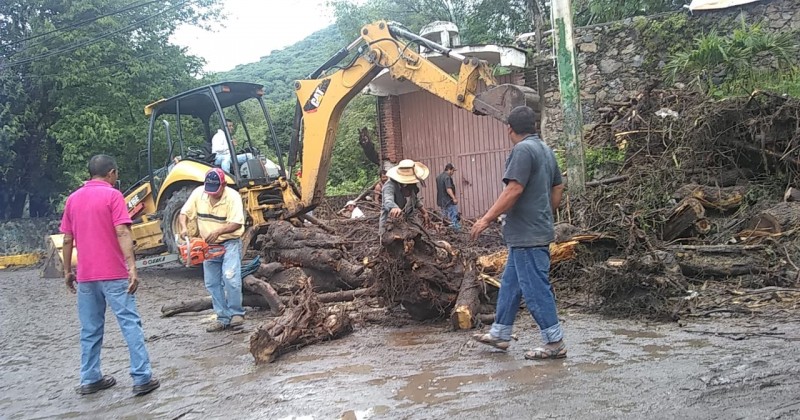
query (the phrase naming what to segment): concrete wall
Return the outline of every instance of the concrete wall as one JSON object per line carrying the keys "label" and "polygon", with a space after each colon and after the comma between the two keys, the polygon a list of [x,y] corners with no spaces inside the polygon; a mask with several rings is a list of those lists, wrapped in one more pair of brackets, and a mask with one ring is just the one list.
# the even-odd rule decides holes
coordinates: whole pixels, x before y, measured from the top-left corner
{"label": "concrete wall", "polygon": [[[649,83],[663,80],[662,68],[671,53],[692,42],[695,37],[715,29],[722,34],[730,33],[738,24],[741,16],[749,23],[762,22],[771,30],[780,31],[800,30],[800,0],[772,0],[724,10],[697,13],[690,15],[686,12],[669,13],[647,18],[636,18],[588,27],[576,28],[575,35],[577,49],[584,124],[591,124],[595,115],[595,109],[608,101],[624,102],[634,97]],[[546,122],[543,131],[545,137],[552,145],[558,141],[563,123],[557,77],[555,67],[547,65],[541,69],[546,87],[544,98]]]}

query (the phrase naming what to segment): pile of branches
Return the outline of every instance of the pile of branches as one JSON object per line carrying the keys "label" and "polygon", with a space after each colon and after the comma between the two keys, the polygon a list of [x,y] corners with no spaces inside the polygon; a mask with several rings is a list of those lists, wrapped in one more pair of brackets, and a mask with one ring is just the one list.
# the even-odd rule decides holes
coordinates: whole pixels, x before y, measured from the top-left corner
{"label": "pile of branches", "polygon": [[[717,313],[743,313],[796,306],[800,294],[797,289],[800,272],[800,237],[795,233],[800,222],[800,195],[796,189],[800,167],[800,100],[758,91],[747,97],[713,101],[695,93],[649,89],[627,103],[600,107],[601,121],[586,137],[592,147],[618,147],[625,150],[625,159],[617,174],[588,183],[589,189],[583,197],[570,197],[560,211],[561,218],[574,225],[617,238],[620,247],[612,259],[583,261],[554,269],[557,290],[584,292],[585,304],[604,313],[622,316],[636,315],[671,320],[682,316],[704,316]],[[769,287],[774,294],[759,292],[755,296],[769,299],[769,306],[762,300],[744,302],[736,297]]]}
{"label": "pile of branches", "polygon": [[[461,246],[467,243],[467,233],[454,233],[440,223],[432,223],[426,226],[404,221],[392,222],[383,238],[378,237],[378,219],[377,214],[360,219],[335,218],[317,225],[299,221],[277,221],[270,224],[267,231],[254,240],[262,262],[255,272],[243,278],[244,305],[268,310],[269,319],[257,328],[251,337],[250,350],[257,363],[273,362],[279,355],[306,345],[343,336],[352,330],[354,321],[373,322],[394,325],[423,320],[450,318],[455,329],[471,329],[480,319],[480,310],[494,311],[484,304],[489,301],[486,284],[480,281],[475,266],[476,255],[484,250],[495,251],[503,246],[496,240],[484,240],[473,249]],[[164,317],[186,312],[211,309],[210,297],[195,300],[174,302],[161,308]],[[499,239],[496,226],[491,229]],[[447,238],[460,245],[453,246]]]}

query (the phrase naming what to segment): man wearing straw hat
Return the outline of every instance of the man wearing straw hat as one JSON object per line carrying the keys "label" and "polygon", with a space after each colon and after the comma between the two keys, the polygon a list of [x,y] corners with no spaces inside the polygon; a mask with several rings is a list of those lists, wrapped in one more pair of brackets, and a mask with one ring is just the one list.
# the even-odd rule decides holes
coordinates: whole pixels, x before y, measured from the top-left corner
{"label": "man wearing straw hat", "polygon": [[428,215],[419,192],[419,184],[424,182],[430,172],[427,166],[422,163],[407,159],[401,161],[398,165],[389,169],[386,174],[389,179],[384,185],[382,191],[382,200],[381,213],[379,221],[379,235],[382,236],[385,231],[385,224],[389,217],[396,219],[402,218],[413,219],[418,213],[427,224]]}
{"label": "man wearing straw hat", "polygon": [[562,178],[554,153],[538,135],[538,113],[526,106],[513,108],[508,118],[508,135],[514,145],[506,163],[503,181],[506,185],[498,199],[485,215],[474,224],[470,235],[474,241],[501,213],[506,215],[503,236],[509,251],[498,297],[495,321],[488,334],[477,334],[473,337],[476,341],[503,350],[508,349],[514,324],[521,298],[524,297],[527,308],[539,327],[544,345],[525,354],[525,359],[553,359],[566,357],[567,352],[548,276],[550,264],[549,244],[554,241],[553,213],[559,206],[563,190]]}

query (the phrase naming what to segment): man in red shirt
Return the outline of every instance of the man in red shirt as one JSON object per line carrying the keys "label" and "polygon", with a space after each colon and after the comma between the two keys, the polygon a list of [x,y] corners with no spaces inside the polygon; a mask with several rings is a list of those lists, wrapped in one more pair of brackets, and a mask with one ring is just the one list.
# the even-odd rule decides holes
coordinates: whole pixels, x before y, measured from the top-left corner
{"label": "man in red shirt", "polygon": [[[116,381],[112,376],[101,374],[100,355],[104,332],[106,304],[110,306],[116,317],[130,354],[130,373],[133,379],[133,394],[138,395],[147,394],[160,386],[159,381],[153,377],[148,353],[146,349],[141,321],[136,306],[135,293],[139,282],[136,268],[130,224],[132,223],[122,194],[113,187],[118,179],[118,168],[114,159],[105,155],[96,155],[90,159],[88,166],[91,179],[68,197],[59,230],[64,233],[63,254],[65,283],[70,292],[77,293],[78,314],[81,326],[80,336],[81,358],[80,385],[76,391],[81,394],[91,394],[115,385]],[[79,250],[77,274],[73,273],[71,264],[74,245]]]}

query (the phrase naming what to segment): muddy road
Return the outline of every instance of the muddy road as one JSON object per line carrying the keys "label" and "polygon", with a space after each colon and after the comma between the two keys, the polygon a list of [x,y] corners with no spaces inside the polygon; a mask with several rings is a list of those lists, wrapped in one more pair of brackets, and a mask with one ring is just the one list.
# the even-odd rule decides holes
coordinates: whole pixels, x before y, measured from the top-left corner
{"label": "muddy road", "polygon": [[116,387],[84,398],[75,393],[79,365],[78,326],[74,295],[68,295],[60,280],[41,280],[36,270],[0,271],[0,418],[198,418],[354,419],[381,418],[588,418],[707,418],[800,419],[800,311],[780,319],[750,319],[693,321],[684,326],[611,320],[565,311],[561,313],[569,345],[569,358],[559,361],[525,362],[523,352],[538,343],[538,333],[527,315],[519,317],[518,339],[507,354],[472,344],[467,333],[449,332],[446,323],[417,325],[400,328],[364,325],[342,340],[308,347],[281,357],[276,363],[256,367],[248,350],[249,332],[264,315],[250,312],[245,332],[205,333],[205,326],[214,319],[211,311],[162,319],[158,308],[174,296],[200,297],[205,295],[199,270],[144,270],[138,299],[154,370],[163,387],[149,395],[135,399],[131,394],[127,350],[110,311],[103,348],[103,372],[117,377]]}

